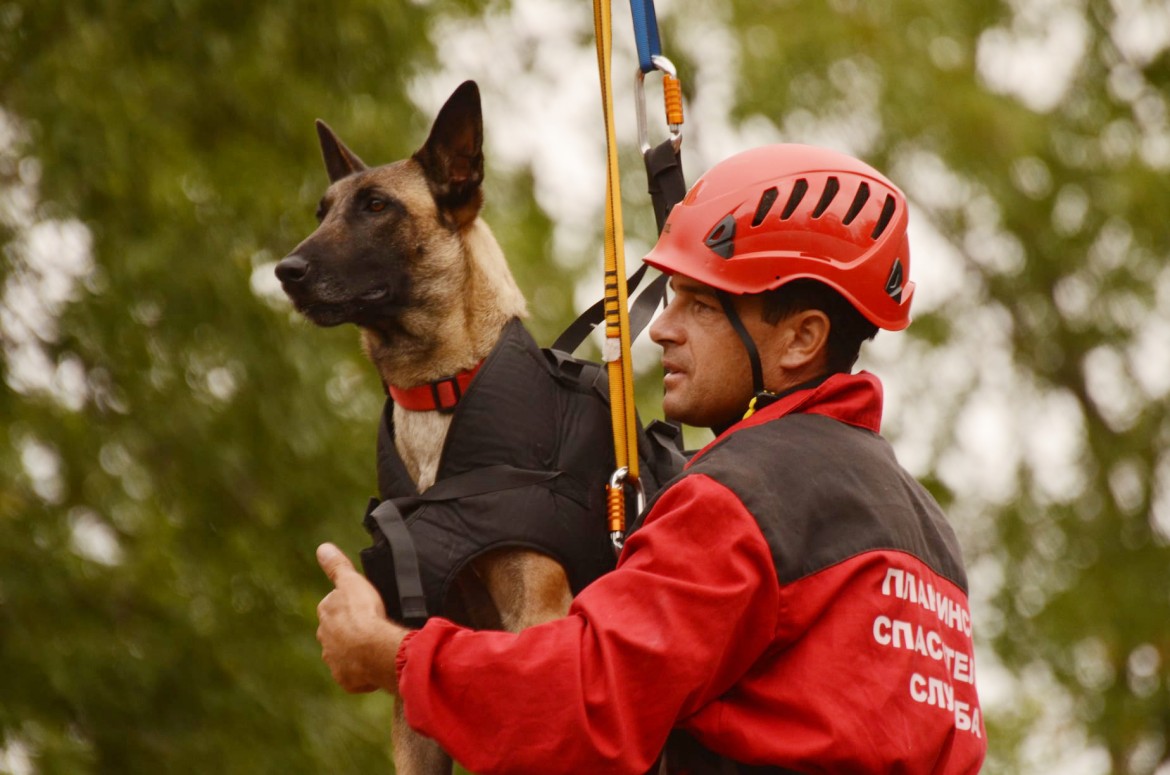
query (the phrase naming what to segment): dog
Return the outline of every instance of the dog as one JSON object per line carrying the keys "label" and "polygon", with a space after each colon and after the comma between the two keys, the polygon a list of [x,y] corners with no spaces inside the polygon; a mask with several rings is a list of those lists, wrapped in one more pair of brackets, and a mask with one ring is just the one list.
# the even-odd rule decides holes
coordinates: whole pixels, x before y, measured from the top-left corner
{"label": "dog", "polygon": [[[313,323],[325,327],[354,323],[360,330],[363,348],[385,385],[405,389],[432,383],[475,367],[491,352],[507,323],[526,314],[526,302],[489,227],[479,216],[483,200],[483,125],[478,87],[472,80],[459,85],[439,112],[424,145],[408,159],[369,168],[320,120],[316,126],[330,184],[319,204],[317,229],[276,265],[276,274],[296,309]],[[453,594],[470,627],[518,630],[565,615],[573,598],[564,568],[549,556],[535,551],[508,548],[491,551],[475,559],[457,580]],[[434,484],[452,414],[435,410],[408,410],[394,405],[395,447],[420,493]],[[453,761],[436,744],[411,730],[398,699],[392,736],[396,769],[402,775],[450,773]]]}

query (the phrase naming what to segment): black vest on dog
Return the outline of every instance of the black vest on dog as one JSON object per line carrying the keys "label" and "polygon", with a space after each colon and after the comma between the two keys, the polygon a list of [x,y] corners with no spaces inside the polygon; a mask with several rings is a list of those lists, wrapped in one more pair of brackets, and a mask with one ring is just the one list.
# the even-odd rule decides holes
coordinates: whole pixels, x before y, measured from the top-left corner
{"label": "black vest on dog", "polygon": [[[444,614],[443,604],[452,582],[469,561],[490,549],[519,546],[548,554],[565,568],[573,595],[616,565],[606,523],[606,485],[615,467],[606,369],[553,349],[539,349],[519,319],[510,322],[455,409],[442,453],[435,485],[419,494],[393,444],[392,403],[387,400],[378,434],[378,482],[381,501],[371,500],[364,523],[375,544],[360,553],[366,575],[380,592],[390,617],[417,627],[430,615]],[[641,480],[648,499],[686,463],[671,426],[655,422],[649,434],[639,427],[638,442]]]}

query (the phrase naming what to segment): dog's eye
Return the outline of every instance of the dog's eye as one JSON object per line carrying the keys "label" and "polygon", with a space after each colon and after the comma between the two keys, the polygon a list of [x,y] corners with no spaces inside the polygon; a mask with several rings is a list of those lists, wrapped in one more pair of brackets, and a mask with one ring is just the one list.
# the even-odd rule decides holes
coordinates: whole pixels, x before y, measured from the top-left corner
{"label": "dog's eye", "polygon": [[382,199],[370,199],[366,207],[371,211],[376,213],[381,212],[386,208],[386,202]]}

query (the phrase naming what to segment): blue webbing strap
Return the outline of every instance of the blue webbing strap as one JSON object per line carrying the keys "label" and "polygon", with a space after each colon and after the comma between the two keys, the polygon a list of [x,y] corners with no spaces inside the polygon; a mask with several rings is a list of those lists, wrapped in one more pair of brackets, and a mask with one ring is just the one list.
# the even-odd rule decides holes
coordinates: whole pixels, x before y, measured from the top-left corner
{"label": "blue webbing strap", "polygon": [[650,73],[656,69],[651,57],[661,56],[661,45],[653,0],[630,0],[630,3],[640,70],[644,73]]}

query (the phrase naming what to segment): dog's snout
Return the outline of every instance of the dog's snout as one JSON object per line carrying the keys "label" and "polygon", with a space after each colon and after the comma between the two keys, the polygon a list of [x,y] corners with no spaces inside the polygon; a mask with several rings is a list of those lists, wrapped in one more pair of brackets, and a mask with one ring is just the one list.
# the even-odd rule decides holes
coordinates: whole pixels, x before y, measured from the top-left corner
{"label": "dog's snout", "polygon": [[279,280],[283,283],[297,283],[303,281],[309,273],[310,265],[308,261],[298,255],[294,254],[286,257],[279,261],[275,269],[275,272]]}

